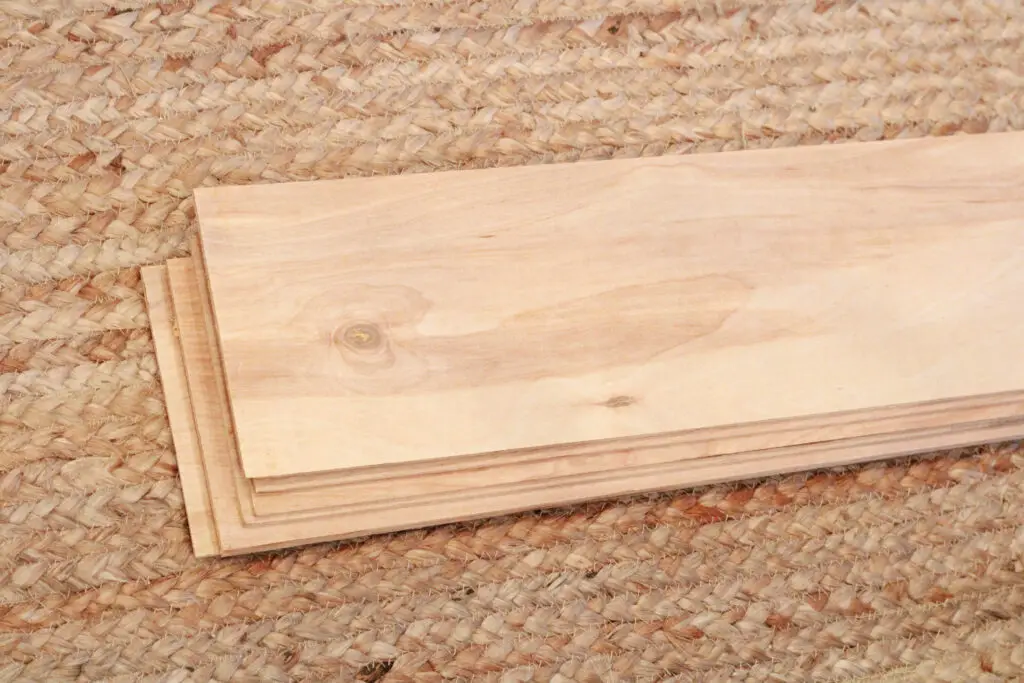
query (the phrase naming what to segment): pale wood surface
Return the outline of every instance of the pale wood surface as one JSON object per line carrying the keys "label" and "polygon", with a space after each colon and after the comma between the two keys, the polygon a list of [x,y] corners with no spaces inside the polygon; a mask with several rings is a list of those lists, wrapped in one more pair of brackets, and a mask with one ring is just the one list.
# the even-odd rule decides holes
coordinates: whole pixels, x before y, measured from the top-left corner
{"label": "pale wood surface", "polygon": [[1024,391],[948,400],[762,423],[756,423],[624,439],[450,458],[250,480],[256,494],[316,488],[322,495],[329,495],[328,485],[345,485],[345,496],[353,495],[350,485],[395,486],[399,479],[426,478],[417,480],[425,487],[435,474],[486,468],[491,477],[499,478],[514,470],[526,473],[535,465],[542,472],[553,466],[564,473],[577,474],[587,471],[584,464],[596,456],[600,459],[609,453],[630,450],[636,453],[647,453],[679,444],[705,444],[693,457],[703,457],[868,436],[899,435],[909,430],[954,425],[1024,415]]}
{"label": "pale wood surface", "polygon": [[209,311],[204,309],[204,293],[191,260],[176,260],[167,264],[177,335],[168,334],[166,324],[154,328],[154,334],[179,346],[184,361],[198,369],[186,373],[187,391],[169,393],[168,400],[193,401],[188,410],[173,410],[172,415],[191,415],[200,438],[200,453],[213,507],[213,520],[220,535],[220,554],[228,555],[396,530],[566,504],[614,495],[674,488],[828,465],[840,465],[896,455],[1024,436],[1024,419],[998,420],[906,432],[896,436],[882,435],[705,458],[681,464],[669,457],[650,464],[622,460],[623,467],[580,476],[494,485],[486,469],[478,469],[462,491],[433,495],[427,486],[404,499],[398,500],[388,486],[379,486],[377,499],[350,505],[330,495],[320,495],[317,507],[305,511],[259,515],[253,508],[253,492],[242,472],[230,436],[216,350],[211,344]]}
{"label": "pale wood surface", "polygon": [[220,548],[216,526],[212,514],[212,505],[202,458],[201,448],[192,413],[192,407],[184,364],[177,339],[166,268],[162,266],[152,266],[141,269],[153,337],[168,414],[194,554],[201,557],[219,554]]}
{"label": "pale wood surface", "polygon": [[[1008,362],[1022,328],[1013,313],[1020,292],[1021,182],[1009,162],[995,175],[972,157],[989,151],[955,139],[957,153],[902,142],[884,154],[877,148],[833,155],[819,182],[810,169],[814,155],[767,163],[652,160],[607,176],[607,164],[581,164],[559,193],[543,193],[528,177],[446,174],[459,188],[441,196],[444,220],[376,191],[338,192],[343,209],[302,200],[306,215],[275,237],[266,220],[286,217],[269,192],[247,245],[239,212],[223,214],[226,242],[205,241],[206,261],[177,260],[144,274],[166,394],[183,478],[192,482],[186,500],[199,554],[234,554],[645,492],[854,462],[1024,436],[1024,376]],[[207,291],[203,265],[218,269],[218,248],[238,289],[244,269],[251,268],[249,293],[223,308],[215,274]],[[898,189],[905,202],[821,218],[827,208],[850,207],[857,193],[886,197]],[[476,222],[493,227],[492,237],[476,236],[466,195],[488,208]],[[968,333],[996,319],[998,341],[982,347]],[[254,451],[263,491],[254,487],[244,434],[264,449]],[[623,226],[622,202],[643,204],[638,226]],[[687,193],[700,186],[725,209],[719,213]],[[666,197],[681,185],[690,202],[682,213]],[[384,425],[391,423],[398,449],[383,454]],[[728,203],[730,179],[745,176],[743,195]],[[772,213],[765,197],[771,193],[796,213]],[[438,176],[394,180],[430,190]],[[255,417],[274,417],[268,425],[246,432]],[[236,355],[219,355],[228,338],[237,342]],[[276,399],[285,407],[276,417],[265,410]],[[504,433],[491,436],[475,430],[504,425]],[[772,379],[782,367],[791,381],[780,385]],[[246,380],[238,400],[232,373]],[[436,239],[419,236],[410,215]],[[875,165],[872,179],[853,162]],[[302,465],[278,462],[282,455],[305,460]],[[895,179],[884,161],[903,167]],[[474,248],[471,237],[493,246]]]}
{"label": "pale wood surface", "polygon": [[[459,495],[485,488],[543,483],[554,486],[581,481],[584,476],[624,476],[625,472],[672,465],[684,470],[696,462],[708,458],[756,452],[771,458],[784,449],[814,444],[820,447],[821,459],[813,467],[828,467],[836,445],[855,439],[869,439],[894,445],[911,435],[937,430],[961,429],[968,425],[990,424],[1010,420],[1019,420],[1024,413],[1024,398],[1014,401],[947,413],[923,413],[880,424],[860,423],[858,429],[820,427],[816,430],[751,434],[733,437],[675,438],[648,442],[638,446],[608,444],[605,448],[540,458],[518,459],[499,454],[489,456],[488,461],[437,471],[396,472],[373,479],[346,478],[342,475],[329,477],[316,485],[277,491],[253,491],[253,508],[257,516],[295,512],[300,513],[339,507],[381,503],[397,505],[405,499]],[[892,429],[898,422],[902,427],[898,432]]]}
{"label": "pale wood surface", "polygon": [[913,431],[894,436],[875,436],[705,458],[681,465],[672,459],[564,479],[526,481],[510,485],[492,485],[487,470],[479,470],[464,490],[439,496],[420,494],[397,501],[388,487],[379,486],[377,500],[333,508],[344,501],[321,495],[319,508],[300,513],[254,515],[251,496],[234,451],[218,387],[216,350],[209,346],[209,322],[203,309],[203,293],[190,260],[177,260],[168,265],[178,336],[168,333],[166,324],[154,328],[154,334],[180,346],[183,358],[200,369],[187,374],[188,391],[168,393],[168,400],[188,401],[191,396],[197,405],[171,415],[189,415],[202,426],[200,443],[213,449],[200,452],[214,508],[214,521],[221,536],[220,554],[229,555],[409,528],[567,504],[614,495],[669,489],[830,465],[840,465],[911,453],[1024,436],[1024,420],[1017,418]]}
{"label": "pale wood surface", "polygon": [[[496,483],[487,469],[447,473],[425,483],[419,478],[392,487],[379,484],[372,488],[364,485],[257,495],[253,501],[259,513],[249,523],[272,525],[285,521],[321,519],[344,527],[363,514],[386,511],[413,520],[451,505],[474,501],[480,510],[494,510],[495,501],[518,508],[498,509],[491,514],[562,505],[604,497],[654,492],[711,483],[701,477],[710,470],[716,473],[715,483],[794,471],[788,463],[799,462],[798,470],[809,470],[983,443],[991,439],[1020,438],[1024,433],[1024,419],[1017,417],[909,431],[900,435],[868,436],[692,459],[690,449],[702,449],[704,444],[665,444],[655,458],[622,451],[609,454],[620,466],[569,476],[543,476],[543,467],[535,470],[537,474],[518,481]],[[359,500],[347,498],[348,489],[366,488],[367,494]],[[305,499],[305,505],[277,505],[274,497],[284,501],[294,498]],[[459,486],[444,486],[445,479],[461,480]],[[567,498],[558,497],[561,490]]]}
{"label": "pale wood surface", "polygon": [[[1024,134],[993,135],[350,180],[197,190],[200,225],[244,472],[250,477],[268,477],[742,423],[1016,390],[1024,386],[1024,365],[1011,362],[1024,342],[1024,322],[1019,315],[1024,285]],[[976,334],[997,319],[1000,334]]]}

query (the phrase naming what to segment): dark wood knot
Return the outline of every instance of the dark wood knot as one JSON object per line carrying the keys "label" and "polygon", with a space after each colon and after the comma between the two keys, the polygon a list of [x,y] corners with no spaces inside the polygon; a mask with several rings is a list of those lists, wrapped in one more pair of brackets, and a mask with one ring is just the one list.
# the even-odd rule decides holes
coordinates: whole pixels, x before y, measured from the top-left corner
{"label": "dark wood knot", "polygon": [[604,406],[613,409],[628,407],[632,405],[637,401],[636,397],[627,395],[615,395],[600,404]]}

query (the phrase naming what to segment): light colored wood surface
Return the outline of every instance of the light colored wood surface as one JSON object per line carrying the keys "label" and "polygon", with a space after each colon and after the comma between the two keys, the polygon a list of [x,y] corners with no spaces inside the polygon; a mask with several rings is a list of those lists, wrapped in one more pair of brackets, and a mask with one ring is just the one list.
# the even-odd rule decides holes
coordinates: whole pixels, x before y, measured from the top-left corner
{"label": "light colored wood surface", "polygon": [[[1024,388],[1024,365],[1008,362],[1024,344],[1024,320],[1019,315],[1024,286],[1024,134],[991,135],[350,180],[197,190],[201,232],[244,472],[248,477],[267,477],[658,433],[1009,391]],[[997,320],[1000,334],[975,334]]]}
{"label": "light colored wood surface", "polygon": [[775,455],[784,449],[816,444],[822,448],[822,460],[814,467],[827,467],[835,446],[854,439],[868,439],[895,444],[911,435],[937,430],[947,430],[1018,419],[1024,412],[1024,400],[1019,400],[950,413],[917,414],[901,419],[902,429],[894,432],[891,425],[879,425],[876,431],[866,422],[856,430],[828,429],[752,434],[737,438],[718,437],[666,439],[637,446],[611,444],[602,449],[524,460],[507,459],[502,453],[490,456],[489,462],[437,471],[398,473],[368,480],[347,480],[342,476],[331,477],[316,485],[273,492],[252,491],[253,509],[257,516],[321,511],[325,509],[374,504],[398,505],[407,499],[423,499],[477,492],[483,488],[580,482],[584,476],[622,476],[625,471],[672,465],[685,469],[695,462],[709,458],[756,452]]}
{"label": "light colored wood surface", "polygon": [[[999,180],[967,158],[963,141],[953,157],[929,147],[834,156],[829,188],[814,185],[807,158],[790,160],[772,177],[767,163],[687,164],[658,160],[612,178],[590,163],[562,196],[591,198],[578,206],[542,197],[537,202],[568,217],[558,240],[535,225],[516,230],[516,243],[473,249],[466,220],[429,221],[438,240],[423,240],[408,225],[409,208],[368,191],[362,195],[373,208],[355,206],[285,227],[287,231],[319,230],[322,248],[313,256],[294,256],[292,238],[255,234],[283,265],[250,287],[251,298],[280,289],[285,295],[263,299],[247,324],[226,332],[215,275],[208,291],[204,267],[217,259],[175,260],[144,275],[179,460],[197,554],[235,554],[574,503],[587,500],[821,467],[1024,436],[1024,385],[1007,359],[1021,327],[1010,306],[1024,281],[1018,274],[1021,219],[1006,208],[1024,201],[1020,180]],[[741,197],[716,220],[752,229],[699,230],[711,207],[697,204],[681,219],[662,201],[660,229],[652,208],[640,228],[626,230],[614,219],[618,194],[654,207],[681,173],[712,195],[728,191],[729,178],[758,170],[769,180],[742,184],[781,196],[798,195],[794,178],[825,191],[812,206],[837,207],[856,193],[900,191],[908,200],[899,209],[867,207],[872,220],[823,218],[808,210],[785,216],[768,213],[759,193]],[[241,409],[276,399],[289,406],[267,432],[287,441],[290,431],[328,425],[304,444],[320,444],[319,470],[293,466],[253,481],[232,430],[253,416]],[[489,443],[474,431],[502,414],[515,419],[497,439],[529,446],[423,455],[433,425],[446,445]],[[374,439],[341,418],[330,424],[328,411],[351,405],[373,426],[393,420],[401,458],[373,453]],[[492,209],[483,218],[512,221],[525,205],[504,204],[482,173],[461,187]],[[716,401],[735,399],[736,414],[715,423],[725,404],[700,407],[688,388],[715,378],[738,385],[704,391]],[[965,170],[941,197],[927,182],[926,161],[940,169],[953,159]],[[1005,335],[989,347],[974,346],[962,326],[996,320]],[[253,333],[240,364],[221,356],[220,342],[240,330]],[[852,364],[877,386],[843,385],[828,366]],[[881,157],[907,160],[896,189]],[[257,267],[261,261],[243,245],[230,268]],[[233,371],[254,380],[240,403],[234,395]],[[787,362],[793,382],[775,386],[773,362]],[[304,401],[323,410],[282,428]],[[609,400],[567,408],[569,398],[594,397],[599,386]],[[959,276],[942,285],[934,270],[956,262]],[[291,303],[290,325],[260,327]],[[853,161],[877,165],[874,190]],[[446,195],[457,218],[470,216],[460,196]],[[479,276],[461,289],[446,269]],[[348,247],[330,247],[331,231],[355,238]],[[532,273],[520,282],[508,263],[518,259]],[[272,446],[261,455],[300,454],[301,438],[288,451]],[[746,287],[738,305],[729,297],[733,280]],[[567,260],[567,239],[577,245],[578,262]],[[379,288],[365,299],[340,293]],[[428,303],[422,310],[409,309],[410,295]],[[593,206],[607,208],[612,218],[594,217]],[[282,349],[300,360],[292,373]],[[290,385],[298,402],[275,392]],[[555,294],[542,306],[541,285]],[[702,374],[698,359],[719,374]],[[534,425],[528,410],[543,412]]]}
{"label": "light colored wood surface", "polygon": [[[878,458],[1024,436],[1024,420],[1018,418],[922,430],[896,436],[868,437],[706,458],[682,464],[671,461],[560,480],[530,481],[512,485],[490,486],[486,471],[480,472],[473,488],[440,496],[423,495],[397,502],[388,487],[380,487],[378,501],[332,509],[338,501],[324,495],[322,509],[300,513],[254,516],[247,488],[230,439],[206,438],[203,443],[225,450],[200,451],[215,513],[213,520],[221,534],[221,554],[229,555],[397,530],[560,505],[610,496],[696,485],[830,465],[844,465]],[[217,406],[216,352],[208,347],[208,322],[202,310],[202,294],[190,260],[170,262],[170,280],[179,335],[168,335],[164,324],[154,328],[154,334],[180,346],[183,358],[207,370],[187,374],[188,391],[168,394],[180,401],[195,397],[200,406],[171,413],[190,416],[211,429],[224,419]]]}
{"label": "light colored wood surface", "polygon": [[853,440],[849,443],[826,448],[813,444],[794,447],[769,457],[762,453],[743,453],[696,461],[683,468],[675,464],[640,471],[590,477],[557,486],[544,485],[508,490],[487,490],[475,495],[449,496],[414,505],[397,506],[389,504],[303,519],[286,518],[281,523],[264,529],[245,529],[254,544],[246,547],[234,546],[221,551],[226,555],[331,540],[340,540],[373,534],[482,518],[530,510],[557,507],[603,498],[710,484],[807,470],[828,462],[830,466],[850,465],[874,460],[1024,437],[1024,421],[961,427],[951,430],[933,430],[929,433],[891,441]]}
{"label": "light colored wood surface", "polygon": [[177,339],[166,268],[162,266],[152,266],[141,269],[153,337],[168,414],[194,554],[199,557],[219,554],[220,547],[200,445],[192,413],[192,407],[184,364]]}
{"label": "light colored wood surface", "polygon": [[898,435],[908,430],[945,426],[1024,415],[1024,391],[990,396],[945,400],[907,406],[897,406],[781,421],[696,430],[687,432],[573,445],[559,445],[521,451],[515,451],[342,470],[327,471],[314,474],[250,480],[255,493],[271,493],[315,488],[323,495],[329,495],[328,485],[346,486],[346,496],[354,494],[348,487],[354,484],[373,486],[395,486],[399,480],[428,477],[419,481],[424,485],[436,474],[486,468],[491,477],[501,477],[513,470],[524,472],[535,466],[542,472],[554,467],[563,472],[578,474],[586,470],[586,463],[612,452],[627,450],[642,453],[683,444],[706,444],[705,451],[695,452],[693,457],[716,456],[751,450],[760,450],[864,436]]}
{"label": "light colored wood surface", "polygon": [[232,432],[226,394],[220,370],[221,364],[213,338],[210,315],[200,277],[193,259],[172,259],[166,265],[179,346],[185,366],[194,428],[199,440],[203,472],[210,492],[211,510],[218,533],[221,555],[245,552],[254,549],[294,545],[303,542],[307,535],[307,527],[302,524],[284,524],[269,530],[249,527],[255,517],[251,503],[251,487],[242,472]]}
{"label": "light colored wood surface", "polygon": [[[308,491],[258,495],[256,499],[305,495],[312,504],[303,508],[260,511],[249,524],[272,525],[285,521],[328,519],[342,525],[365,514],[393,512],[410,520],[448,505],[475,501],[481,509],[492,509],[492,497],[506,505],[518,498],[522,507],[496,510],[493,514],[543,507],[556,506],[597,498],[697,486],[708,483],[699,477],[709,463],[716,465],[713,471],[721,473],[721,482],[765,475],[745,473],[748,466],[756,473],[778,474],[789,471],[784,465],[799,455],[800,469],[815,469],[986,442],[986,436],[993,434],[1016,438],[1024,434],[1024,419],[1016,417],[913,431],[896,436],[886,435],[855,438],[693,459],[688,459],[690,444],[667,444],[663,457],[646,460],[621,451],[613,454],[621,463],[619,467],[571,476],[535,477],[513,482],[495,483],[487,469],[448,474],[444,477],[462,474],[462,486],[443,487],[444,491],[432,490],[432,486],[386,487],[377,485],[376,494],[354,503],[346,498],[342,485],[331,491]],[[566,502],[559,502],[560,490],[571,496]]]}

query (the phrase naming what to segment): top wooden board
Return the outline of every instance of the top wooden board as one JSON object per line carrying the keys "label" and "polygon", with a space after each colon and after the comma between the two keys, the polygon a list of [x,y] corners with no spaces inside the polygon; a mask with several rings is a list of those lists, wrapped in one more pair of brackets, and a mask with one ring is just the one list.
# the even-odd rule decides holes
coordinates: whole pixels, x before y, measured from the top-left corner
{"label": "top wooden board", "polygon": [[1017,362],[1024,331],[1024,133],[700,155],[197,190],[201,235],[241,458],[247,477],[264,477],[647,434],[1024,389],[1024,364]]}

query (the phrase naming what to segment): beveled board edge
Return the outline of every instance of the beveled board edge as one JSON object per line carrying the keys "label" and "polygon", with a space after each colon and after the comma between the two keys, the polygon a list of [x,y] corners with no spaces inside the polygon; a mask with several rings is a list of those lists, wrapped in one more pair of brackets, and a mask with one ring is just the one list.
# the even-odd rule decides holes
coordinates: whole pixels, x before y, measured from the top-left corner
{"label": "beveled board edge", "polygon": [[[202,461],[211,495],[211,506],[220,541],[221,554],[231,551],[241,552],[263,543],[263,533],[247,529],[247,522],[253,513],[246,507],[250,500],[250,487],[239,468],[235,441],[228,414],[227,395],[221,382],[218,351],[212,338],[209,323],[211,312],[205,309],[203,290],[193,258],[182,258],[169,260],[167,266],[172,305],[178,322],[179,341],[184,363],[186,381],[189,388]],[[282,537],[289,538],[286,530]]]}

